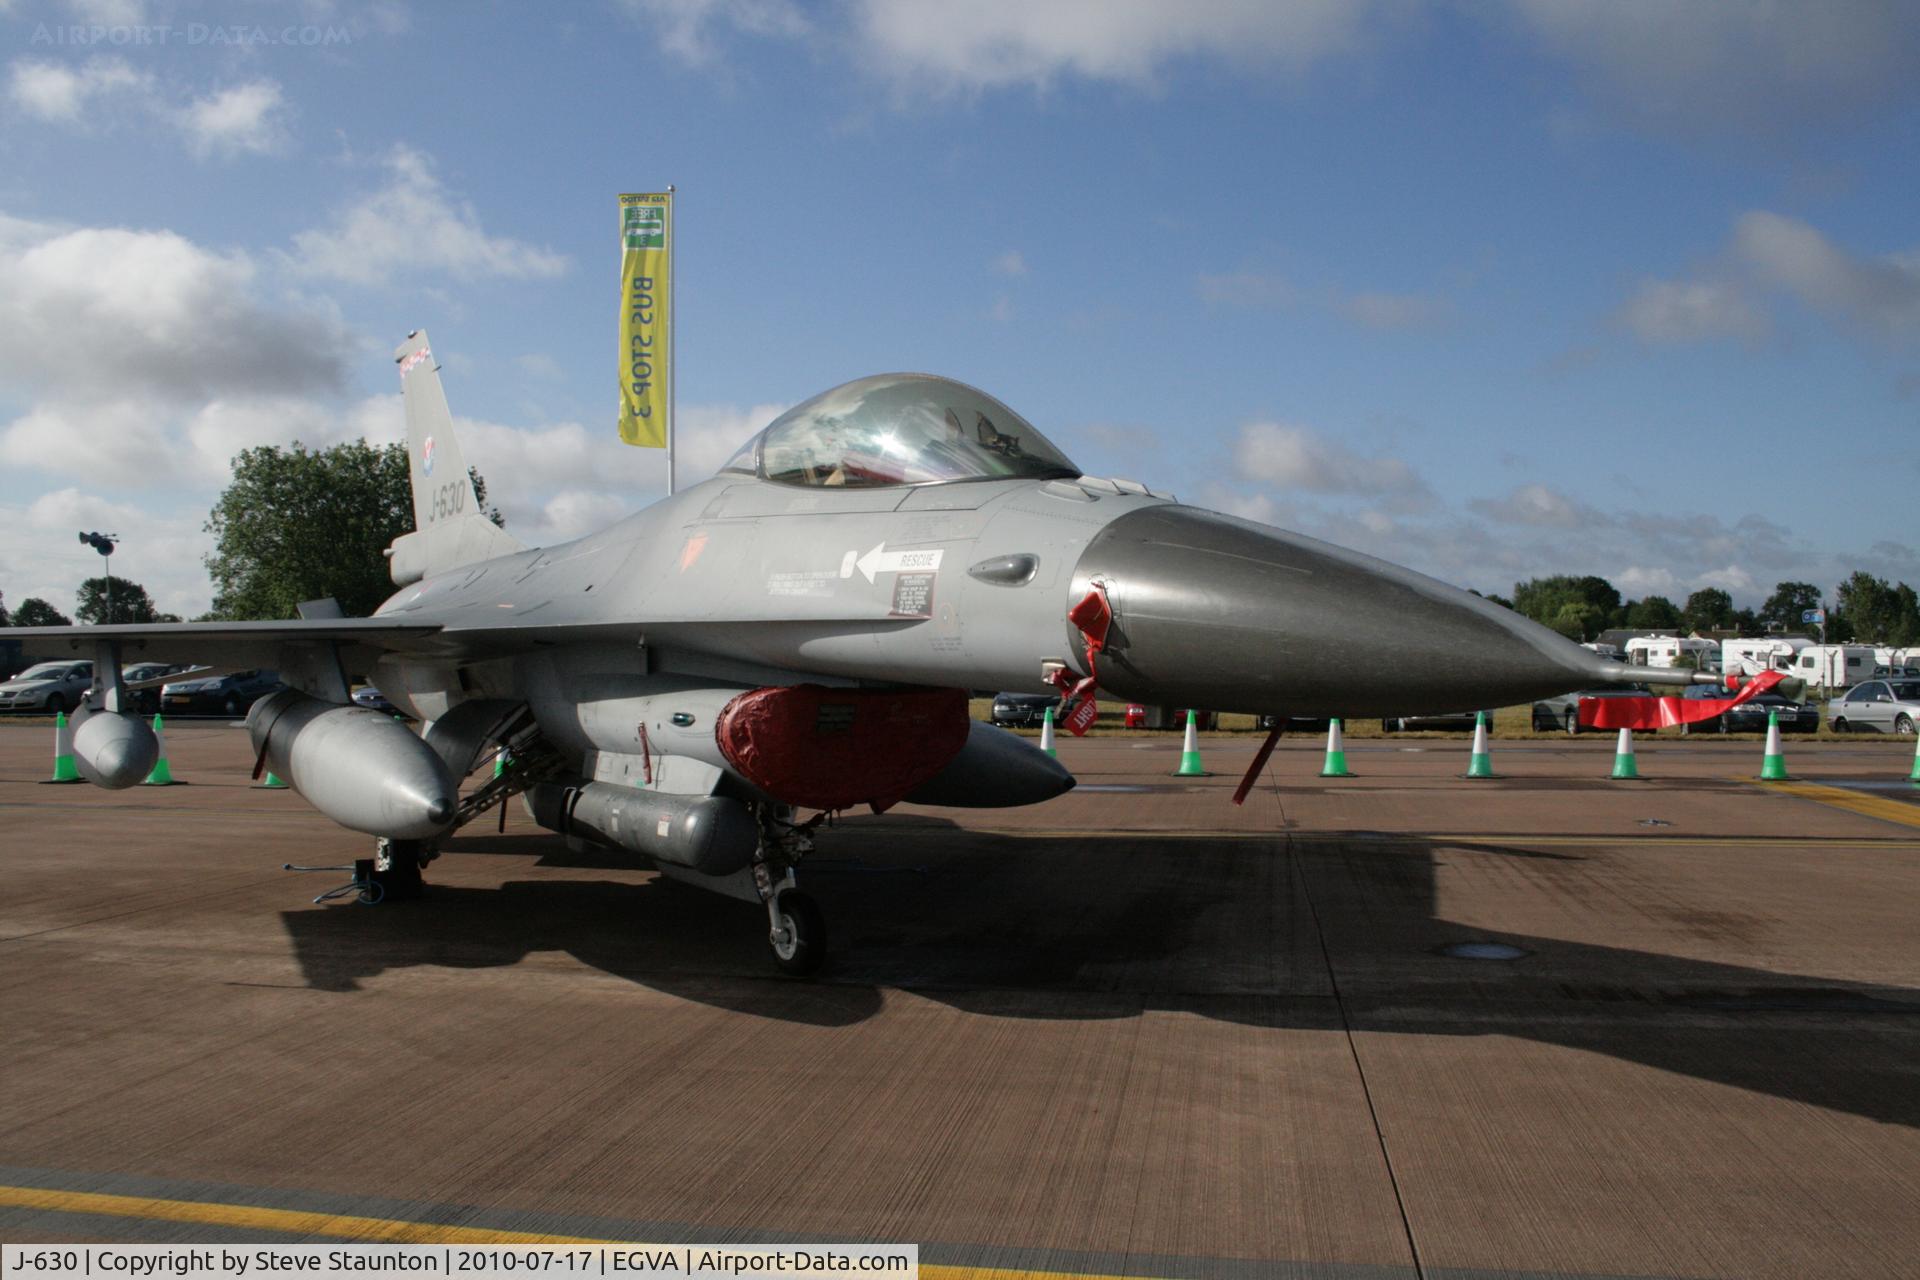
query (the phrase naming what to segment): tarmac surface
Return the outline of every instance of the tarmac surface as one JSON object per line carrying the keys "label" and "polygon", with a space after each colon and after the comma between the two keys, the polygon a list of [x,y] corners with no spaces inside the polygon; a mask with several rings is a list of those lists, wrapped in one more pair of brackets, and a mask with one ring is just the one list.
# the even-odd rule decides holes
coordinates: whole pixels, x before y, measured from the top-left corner
{"label": "tarmac surface", "polygon": [[926,1275],[1315,1277],[1894,1276],[1920,1268],[1920,794],[1910,738],[1787,744],[1795,783],[1760,785],[1758,742],[1643,741],[1639,782],[1610,782],[1611,740],[1495,743],[1496,780],[1465,781],[1465,739],[1349,743],[1353,779],[1321,779],[1318,740],[1287,740],[1244,808],[1228,799],[1256,744],[1248,737],[1202,739],[1211,778],[1172,778],[1179,738],[1063,740],[1061,755],[1083,785],[1058,801],[1017,811],[903,809],[834,826],[801,877],[827,913],[833,954],[814,981],[774,974],[758,910],[567,849],[512,808],[504,836],[489,817],[449,844],[420,903],[311,902],[347,873],[286,874],[281,863],[340,864],[370,851],[287,792],[251,789],[245,734],[210,724],[168,730],[176,788],[50,787],[51,729],[0,728],[0,1241],[482,1240],[534,1235],[657,1241],[916,1241]]}

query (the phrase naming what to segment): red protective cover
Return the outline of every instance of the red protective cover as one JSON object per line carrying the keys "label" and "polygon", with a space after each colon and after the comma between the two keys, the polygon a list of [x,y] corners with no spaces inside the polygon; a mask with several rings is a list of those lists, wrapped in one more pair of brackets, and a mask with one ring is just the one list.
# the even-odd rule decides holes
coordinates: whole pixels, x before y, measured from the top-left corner
{"label": "red protective cover", "polygon": [[963,748],[969,733],[968,693],[959,689],[869,690],[803,685],[754,689],[735,698],[723,709],[716,723],[716,739],[725,759],[744,777],[778,801],[799,807],[836,811],[868,803],[878,810],[889,807],[944,768]]}
{"label": "red protective cover", "polygon": [[1583,726],[1605,729],[1653,730],[1708,720],[1772,688],[1786,678],[1786,672],[1770,671],[1757,675],[1743,685],[1733,697],[1721,699],[1684,699],[1679,696],[1602,698],[1580,698],[1578,710],[1579,723]]}

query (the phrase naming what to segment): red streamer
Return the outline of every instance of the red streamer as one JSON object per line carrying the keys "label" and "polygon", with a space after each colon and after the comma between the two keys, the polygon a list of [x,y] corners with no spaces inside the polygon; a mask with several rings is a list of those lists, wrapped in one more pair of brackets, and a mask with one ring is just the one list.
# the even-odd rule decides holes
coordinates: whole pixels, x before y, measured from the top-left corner
{"label": "red streamer", "polygon": [[1709,720],[1771,689],[1788,676],[1785,672],[1767,671],[1745,682],[1731,698],[1687,699],[1676,696],[1650,696],[1603,698],[1583,697],[1579,699],[1578,720],[1581,726],[1602,729],[1654,730]]}

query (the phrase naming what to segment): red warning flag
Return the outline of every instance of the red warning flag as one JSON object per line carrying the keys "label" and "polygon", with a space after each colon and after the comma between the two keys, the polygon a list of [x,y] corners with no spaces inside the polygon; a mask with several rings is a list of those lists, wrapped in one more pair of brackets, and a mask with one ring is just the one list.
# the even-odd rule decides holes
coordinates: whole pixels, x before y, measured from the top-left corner
{"label": "red warning flag", "polygon": [[1650,696],[1603,698],[1583,697],[1579,700],[1578,719],[1581,726],[1602,729],[1653,730],[1710,720],[1770,689],[1787,677],[1786,672],[1768,671],[1747,680],[1731,698],[1684,699],[1677,696]]}

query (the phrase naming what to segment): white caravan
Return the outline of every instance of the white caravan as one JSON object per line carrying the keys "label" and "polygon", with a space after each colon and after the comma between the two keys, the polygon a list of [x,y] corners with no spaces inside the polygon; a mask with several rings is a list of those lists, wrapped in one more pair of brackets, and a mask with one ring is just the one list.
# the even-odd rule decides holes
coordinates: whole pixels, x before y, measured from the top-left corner
{"label": "white caravan", "polygon": [[1723,673],[1751,676],[1770,670],[1793,670],[1798,652],[1813,645],[1813,641],[1805,637],[1772,637],[1724,640],[1720,646]]}
{"label": "white caravan", "polygon": [[1805,646],[1795,656],[1794,675],[1804,680],[1811,687],[1842,690],[1874,675],[1875,658],[1873,646],[1829,644]]}
{"label": "white caravan", "polygon": [[1655,668],[1671,668],[1679,665],[1681,654],[1695,655],[1695,660],[1702,669],[1710,669],[1710,661],[1718,658],[1719,642],[1693,637],[1680,637],[1665,635],[1629,638],[1626,647],[1626,661],[1631,665]]}

